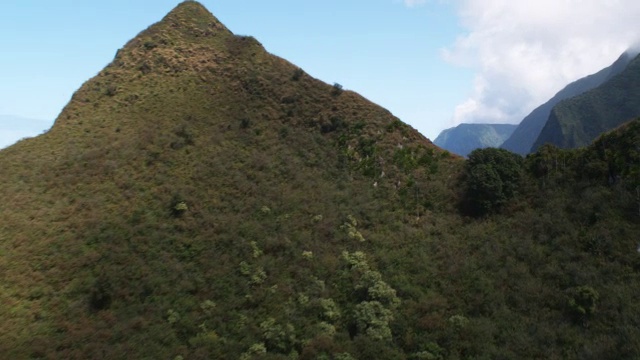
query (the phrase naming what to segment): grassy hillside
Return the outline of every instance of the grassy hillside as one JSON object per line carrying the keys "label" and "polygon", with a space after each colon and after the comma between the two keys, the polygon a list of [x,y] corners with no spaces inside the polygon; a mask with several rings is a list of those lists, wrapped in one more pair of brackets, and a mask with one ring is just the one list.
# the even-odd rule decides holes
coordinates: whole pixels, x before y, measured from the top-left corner
{"label": "grassy hillside", "polygon": [[479,148],[498,147],[508,138],[517,126],[512,124],[460,124],[459,126],[442,131],[434,141],[435,145],[461,156],[466,156],[472,151]]}
{"label": "grassy hillside", "polygon": [[640,352],[638,255],[637,144],[640,129],[636,121],[585,150],[567,151],[549,147],[525,160],[498,149],[479,150],[468,163],[443,151],[387,111],[352,92],[320,82],[288,62],[267,53],[254,38],[235,36],[199,4],[188,0],[128,43],[105,69],[78,89],[49,132],[0,151],[0,216],[0,289],[0,354],[19,359],[494,359],[520,358],[571,359],[636,358]]}
{"label": "grassy hillside", "polygon": [[623,71],[598,87],[583,94],[563,101],[554,107],[546,124],[532,148],[533,151],[547,142],[563,148],[573,148],[587,145],[601,134],[615,128],[625,122],[640,115],[640,58],[636,56]]}

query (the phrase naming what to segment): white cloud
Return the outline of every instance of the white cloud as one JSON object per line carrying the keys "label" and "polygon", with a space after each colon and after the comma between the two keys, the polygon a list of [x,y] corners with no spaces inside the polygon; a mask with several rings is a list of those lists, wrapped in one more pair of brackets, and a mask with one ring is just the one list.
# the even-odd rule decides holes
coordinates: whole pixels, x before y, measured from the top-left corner
{"label": "white cloud", "polygon": [[404,4],[409,7],[416,7],[416,6],[424,4],[427,1],[425,0],[403,0]]}
{"label": "white cloud", "polygon": [[640,3],[635,0],[540,0],[533,2],[526,0],[457,0],[456,5],[461,24],[468,32],[458,38],[454,44],[443,51],[443,57],[451,63],[477,70],[474,88],[469,98],[456,108],[453,120],[455,124],[463,122],[518,122],[535,107],[547,100],[568,83],[609,65],[625,50],[640,39],[640,28],[637,24],[640,17]]}

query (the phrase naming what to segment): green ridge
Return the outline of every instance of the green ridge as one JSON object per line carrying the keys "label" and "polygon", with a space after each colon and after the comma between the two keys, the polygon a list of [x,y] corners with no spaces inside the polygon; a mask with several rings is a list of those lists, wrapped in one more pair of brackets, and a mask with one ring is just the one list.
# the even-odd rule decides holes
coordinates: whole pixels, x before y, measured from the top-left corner
{"label": "green ridge", "polygon": [[532,148],[534,150],[546,143],[550,143],[563,148],[573,148],[586,146],[601,134],[615,128],[623,123],[640,115],[640,57],[635,57],[624,70],[598,87],[583,94],[560,102],[552,109],[547,122]]}

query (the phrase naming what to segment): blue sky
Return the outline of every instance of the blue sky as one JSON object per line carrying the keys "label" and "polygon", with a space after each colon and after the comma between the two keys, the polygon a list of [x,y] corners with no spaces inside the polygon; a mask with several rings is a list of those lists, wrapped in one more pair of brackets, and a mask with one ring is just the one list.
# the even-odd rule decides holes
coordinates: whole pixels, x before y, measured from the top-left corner
{"label": "blue sky", "polygon": [[[435,136],[450,117],[455,105],[463,100],[472,80],[472,71],[448,65],[441,57],[440,50],[453,42],[461,30],[450,5],[436,3],[412,8],[394,0],[335,0],[309,1],[203,0],[203,4],[234,33],[254,36],[271,52],[300,66],[313,76],[329,83],[337,82],[381,105],[429,136]],[[3,50],[0,62],[0,114],[53,121],[76,89],[111,61],[116,51],[139,32],[160,19],[177,4],[179,0],[138,1],[134,0],[89,1],[59,0],[4,0],[0,6],[0,46]]]}
{"label": "blue sky", "polygon": [[[379,104],[432,139],[442,130],[461,122],[517,122],[536,105],[547,99],[570,81],[596,71],[612,62],[637,36],[636,24],[640,14],[640,2],[622,0],[605,6],[600,0],[565,0],[561,6],[554,0],[540,0],[533,4],[524,0],[327,0],[320,1],[279,0],[201,0],[203,4],[234,33],[255,36],[268,51],[291,61],[312,75],[328,83],[337,82]],[[181,0],[115,0],[107,1],[53,0],[3,0],[0,5],[0,115],[21,116],[20,121],[0,117],[0,147],[9,132],[22,134],[20,127],[30,128],[39,123],[26,119],[42,119],[51,124],[76,89],[110,62],[118,49],[138,33],[161,18]],[[574,22],[576,15],[583,19],[584,25]]]}

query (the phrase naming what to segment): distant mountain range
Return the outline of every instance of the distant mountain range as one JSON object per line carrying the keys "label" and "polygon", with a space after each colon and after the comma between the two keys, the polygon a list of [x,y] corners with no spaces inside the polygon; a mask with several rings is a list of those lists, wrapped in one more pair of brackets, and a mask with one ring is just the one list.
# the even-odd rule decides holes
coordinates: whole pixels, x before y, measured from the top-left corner
{"label": "distant mountain range", "polygon": [[53,122],[48,120],[33,119],[10,115],[0,115],[0,149],[4,148],[23,138],[36,136],[50,128]]}
{"label": "distant mountain range", "polygon": [[464,156],[477,148],[500,147],[525,156],[547,141],[561,147],[575,147],[587,145],[600,134],[615,127],[639,114],[635,95],[628,93],[635,83],[640,84],[637,80],[639,70],[631,65],[638,51],[627,51],[609,66],[595,73],[570,83],[546,102],[535,109],[521,121],[519,125],[462,124],[454,128],[444,130],[435,140],[435,144],[451,152]]}
{"label": "distant mountain range", "polygon": [[[622,72],[638,53],[629,51],[624,53],[611,65],[593,74],[580,79],[569,84],[555,95],[549,100],[535,109],[523,119],[513,133],[500,147],[522,155],[525,155],[531,152],[531,148],[545,126],[552,110],[555,106],[563,100],[571,98],[584,93],[601,85]],[[542,141],[546,139],[550,139],[551,133],[547,133]],[[548,131],[553,132],[552,127]]]}
{"label": "distant mountain range", "polygon": [[613,129],[635,117],[640,116],[640,57],[636,57],[620,71],[599,86],[582,94],[560,102],[552,109],[549,118],[531,150],[534,151],[545,143],[550,143],[561,148],[573,148],[587,146],[602,133]]}
{"label": "distant mountain range", "polygon": [[434,141],[434,144],[454,153],[462,156],[466,156],[472,151],[478,148],[499,147],[513,132],[517,126],[513,124],[459,124],[458,126],[444,130],[439,135]]}

